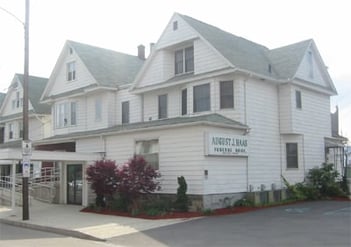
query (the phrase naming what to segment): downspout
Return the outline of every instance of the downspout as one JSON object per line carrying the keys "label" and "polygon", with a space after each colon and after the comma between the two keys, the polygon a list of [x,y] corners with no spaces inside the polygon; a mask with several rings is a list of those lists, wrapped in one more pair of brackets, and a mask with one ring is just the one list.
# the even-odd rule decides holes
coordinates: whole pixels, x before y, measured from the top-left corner
{"label": "downspout", "polygon": [[[246,79],[245,77],[243,81],[244,93],[244,124],[247,125],[248,125],[247,122],[247,89],[246,84],[249,78],[251,78],[252,74],[250,73],[248,73]],[[249,177],[249,155],[246,160],[246,178],[247,188],[247,192],[250,192]]]}
{"label": "downspout", "polygon": [[280,116],[281,111],[280,107],[280,103],[279,96],[280,98],[279,90],[279,86],[277,86],[277,90],[278,100],[277,104],[278,108],[278,115],[279,133],[279,139],[280,161],[280,188],[283,189],[283,178],[282,180],[283,174],[283,155],[282,142],[281,125],[281,114]]}
{"label": "downspout", "polygon": [[302,149],[303,147],[302,151],[303,165],[303,169],[304,174],[303,176],[305,182],[306,175],[306,171],[305,156],[305,145],[304,138],[305,140],[304,136],[305,137],[303,133],[302,136]]}
{"label": "downspout", "polygon": [[144,93],[142,93],[140,97],[141,97],[141,119],[142,117],[141,122],[144,122]]}

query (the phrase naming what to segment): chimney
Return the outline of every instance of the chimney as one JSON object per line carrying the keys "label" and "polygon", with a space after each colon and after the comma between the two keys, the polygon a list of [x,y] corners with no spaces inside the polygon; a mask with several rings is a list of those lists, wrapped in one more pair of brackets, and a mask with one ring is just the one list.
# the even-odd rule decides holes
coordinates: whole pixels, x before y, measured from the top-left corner
{"label": "chimney", "polygon": [[138,57],[143,60],[145,60],[145,46],[141,44],[141,45],[138,46]]}

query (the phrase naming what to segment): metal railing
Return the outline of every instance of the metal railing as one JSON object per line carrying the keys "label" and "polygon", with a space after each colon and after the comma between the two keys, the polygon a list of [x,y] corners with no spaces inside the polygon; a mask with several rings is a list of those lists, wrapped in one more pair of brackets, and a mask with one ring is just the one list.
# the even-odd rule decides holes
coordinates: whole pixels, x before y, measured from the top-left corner
{"label": "metal railing", "polygon": [[[37,172],[31,172],[29,179],[29,192],[31,197],[38,200],[51,203],[55,197],[60,178],[60,174],[59,170],[51,167],[46,167]],[[14,183],[15,187],[16,197],[17,198],[21,198],[22,188],[22,174],[18,173],[15,177],[15,183],[12,182],[13,179],[12,176],[0,176],[0,199],[7,200],[11,200],[11,191]],[[16,198],[16,203],[18,201]]]}

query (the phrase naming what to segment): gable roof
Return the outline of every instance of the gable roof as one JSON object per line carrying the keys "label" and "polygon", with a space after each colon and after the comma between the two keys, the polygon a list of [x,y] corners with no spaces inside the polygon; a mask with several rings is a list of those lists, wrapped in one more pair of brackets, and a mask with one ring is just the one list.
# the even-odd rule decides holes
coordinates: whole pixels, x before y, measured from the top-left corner
{"label": "gable roof", "polygon": [[302,41],[297,43],[278,48],[270,50],[268,53],[268,57],[269,57],[272,64],[278,73],[278,78],[285,79],[290,79],[294,77],[303,58],[306,52],[310,46],[313,41],[312,38],[308,40]]}
{"label": "gable roof", "polygon": [[[270,62],[266,54],[269,50],[269,49],[261,45],[248,40],[230,33],[222,30],[214,26],[205,23],[188,16],[179,14],[179,15],[205,39],[216,49],[230,62],[236,67],[263,75],[272,76],[272,73],[269,73],[269,66]],[[274,70],[273,75],[274,77]]]}
{"label": "gable roof", "polygon": [[141,59],[137,56],[130,55],[98,47],[80,43],[73,41],[68,40],[67,43],[76,53],[85,65],[100,86],[113,86],[113,87],[125,84],[132,83],[136,75],[143,64],[144,60]]}
{"label": "gable roof", "polygon": [[[33,109],[29,111],[32,113],[41,114],[51,114],[51,108],[49,105],[40,103],[40,98],[47,84],[48,80],[49,79],[41,77],[33,76],[29,75],[28,88],[28,100]],[[11,82],[10,89],[12,86],[12,88],[16,87],[16,84],[20,83],[22,88],[23,88],[24,80],[24,76],[25,75],[16,73],[13,78]],[[17,117],[22,117],[22,113],[17,113],[6,116],[1,116],[1,120],[12,119],[10,118]],[[10,95],[11,91],[7,92],[3,100],[2,101],[0,109],[2,111],[3,107],[5,107],[5,102],[9,100]]]}
{"label": "gable roof", "polygon": [[211,25],[205,23],[188,16],[177,13],[175,14],[178,15],[196,31],[204,39],[235,67],[236,69],[247,72],[251,72],[261,76],[267,77],[279,81],[290,81],[295,79],[299,67],[310,47],[313,47],[318,57],[318,62],[323,66],[320,66],[321,72],[328,85],[326,89],[335,94],[336,90],[328,72],[325,68],[324,64],[312,39],[307,40],[271,50],[266,47],[248,40],[244,38],[236,36]]}
{"label": "gable roof", "polygon": [[[51,112],[51,108],[49,105],[40,103],[40,98],[47,84],[48,80],[49,79],[41,77],[33,76],[29,76],[28,87],[28,98],[33,108],[35,113],[44,114],[50,114]],[[22,74],[16,74],[14,80],[15,80],[16,76],[23,88],[24,80],[24,75]]]}

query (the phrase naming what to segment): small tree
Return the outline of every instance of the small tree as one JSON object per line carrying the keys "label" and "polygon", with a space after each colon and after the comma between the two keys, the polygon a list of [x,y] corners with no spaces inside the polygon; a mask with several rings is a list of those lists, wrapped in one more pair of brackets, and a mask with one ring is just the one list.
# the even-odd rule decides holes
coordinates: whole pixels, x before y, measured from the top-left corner
{"label": "small tree", "polygon": [[178,184],[179,186],[177,190],[177,198],[175,202],[175,209],[180,211],[187,212],[189,203],[187,193],[186,195],[187,189],[187,184],[185,178],[182,176],[177,178]]}
{"label": "small tree", "polygon": [[117,172],[119,179],[117,189],[122,199],[126,200],[127,204],[129,205],[131,210],[138,210],[138,201],[141,195],[151,193],[155,191],[160,189],[159,183],[156,179],[160,177],[160,173],[148,164],[142,156],[135,156],[126,163],[126,164],[119,168]]}
{"label": "small tree", "polygon": [[91,189],[95,192],[96,196],[96,206],[103,207],[107,206],[106,205],[104,198],[109,197],[111,199],[117,188],[116,185],[118,179],[117,174],[117,167],[114,161],[108,160],[98,160],[100,161],[95,161],[93,165],[89,166],[87,169],[87,179],[91,184]]}

